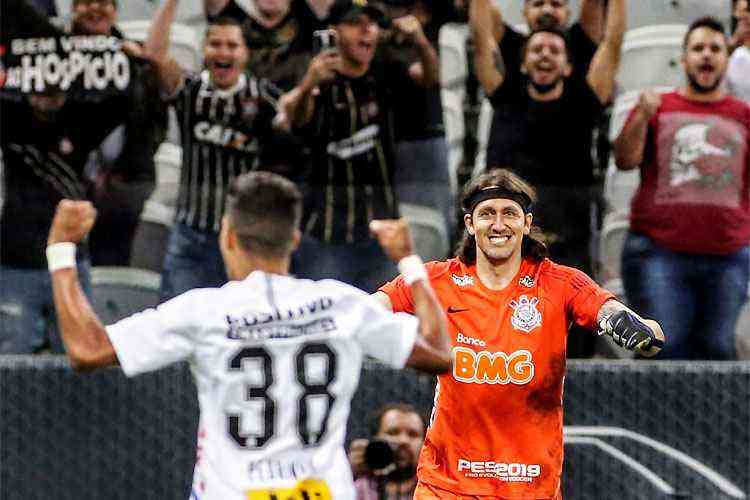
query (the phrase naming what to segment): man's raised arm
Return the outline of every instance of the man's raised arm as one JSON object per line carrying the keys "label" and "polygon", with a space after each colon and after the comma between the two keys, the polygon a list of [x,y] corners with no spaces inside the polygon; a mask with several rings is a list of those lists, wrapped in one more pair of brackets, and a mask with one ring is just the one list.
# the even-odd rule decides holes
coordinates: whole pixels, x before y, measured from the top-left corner
{"label": "man's raised arm", "polygon": [[177,6],[177,0],[165,0],[163,4],[156,12],[143,48],[143,55],[154,63],[156,67],[162,92],[165,96],[172,96],[177,90],[183,78],[184,71],[175,60],[169,54],[171,26],[174,20]]}
{"label": "man's raised arm", "polygon": [[587,82],[602,104],[608,104],[614,94],[615,80],[619,65],[621,48],[627,24],[626,17],[626,0],[609,0],[608,4],[606,28],[603,40],[599,46],[591,62],[587,76]]}
{"label": "man's raised arm", "polygon": [[[493,13],[489,0],[472,0],[469,7],[470,21],[475,48],[475,74],[487,96],[491,96],[503,83],[505,76],[503,69],[498,69],[498,63],[499,51],[493,30],[494,26]],[[503,66],[502,62],[499,66]]]}

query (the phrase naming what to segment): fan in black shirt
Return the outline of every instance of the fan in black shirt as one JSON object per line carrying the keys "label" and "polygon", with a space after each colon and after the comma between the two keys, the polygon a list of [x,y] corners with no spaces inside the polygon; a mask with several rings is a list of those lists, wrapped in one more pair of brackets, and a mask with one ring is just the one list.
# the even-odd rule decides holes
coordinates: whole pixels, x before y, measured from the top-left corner
{"label": "fan in black shirt", "polygon": [[[112,96],[100,102],[90,103],[69,99],[63,93],[48,87],[43,95],[36,95],[0,98],[0,146],[3,154],[4,172],[3,187],[5,198],[0,221],[0,273],[0,353],[32,353],[48,342],[53,352],[64,352],[51,318],[52,298],[45,257],[46,238],[58,201],[64,198],[85,199],[90,186],[83,173],[86,160],[91,151],[111,132],[126,113],[128,100],[125,96]],[[87,286],[88,256],[85,245],[78,259],[82,282]]]}
{"label": "fan in black shirt", "polygon": [[[284,113],[295,127],[301,128],[313,150],[313,172],[303,222],[304,237],[294,265],[295,274],[312,278],[334,277],[366,290],[373,290],[395,274],[395,269],[369,236],[369,221],[380,218],[392,218],[398,215],[397,201],[393,186],[394,167],[393,86],[410,76],[404,72],[403,65],[374,59],[382,11],[362,0],[337,0],[331,8],[329,23],[337,32],[338,50],[323,52],[313,59],[303,80],[280,101]],[[413,39],[420,52],[420,61],[424,69],[422,77],[413,80],[428,86],[434,83],[430,76],[436,75],[437,55],[414,18],[403,18],[393,21],[396,29]]]}
{"label": "fan in black shirt", "polygon": [[[399,202],[413,205],[435,211],[446,235],[451,234],[455,215],[455,203],[448,163],[448,153],[442,115],[441,92],[438,74],[432,75],[435,84],[431,86],[413,80],[409,75],[418,75],[423,73],[418,47],[408,38],[394,29],[386,29],[381,37],[379,55],[402,66],[402,80],[392,82],[394,112],[396,164],[394,182]],[[387,15],[395,19],[412,16],[422,24],[426,36],[433,47],[437,47],[438,25],[434,22],[431,7],[422,0],[385,0],[380,2]],[[416,246],[425,260],[443,259],[449,247],[447,236],[442,245],[436,244],[420,249],[419,240]]]}
{"label": "fan in black shirt", "polygon": [[256,168],[266,144],[273,140],[271,122],[276,112],[267,91],[267,83],[245,72],[248,53],[239,23],[231,18],[219,18],[208,25],[204,42],[203,51],[205,69],[198,75],[187,74],[168,53],[170,27],[174,19],[177,0],[166,0],[155,16],[149,36],[144,46],[144,53],[156,66],[163,95],[175,106],[181,129],[182,165],[175,221],[164,262],[161,293],[164,300],[194,288],[220,286],[227,280],[218,244],[218,236],[229,186],[233,178]]}
{"label": "fan in black shirt", "polygon": [[[593,131],[605,106],[613,95],[622,41],[626,25],[626,0],[609,0],[604,38],[596,50],[586,71],[581,72],[587,62],[579,57],[577,70],[571,54],[574,46],[583,46],[583,29],[575,27],[567,35],[561,31],[549,5],[547,14],[540,14],[538,25],[518,51],[506,47],[501,53],[502,64],[497,65],[489,0],[473,0],[470,9],[471,22],[476,34],[476,74],[496,112],[488,148],[488,168],[511,168],[538,187],[539,199],[534,211],[535,221],[545,228],[545,235],[551,254],[557,261],[591,273],[590,244],[593,209],[596,195],[591,147]],[[502,40],[516,41],[514,32],[505,29]],[[520,54],[520,68],[516,71],[514,54]],[[548,4],[540,0],[528,0],[526,4]],[[504,54],[510,58],[509,65],[505,65]],[[567,4],[558,0],[549,3]]]}
{"label": "fan in black shirt", "polygon": [[301,79],[310,60],[313,47],[313,32],[324,27],[318,16],[326,7],[327,3],[320,0],[301,0],[261,1],[255,2],[255,11],[252,16],[234,0],[203,0],[209,21],[223,17],[228,17],[236,20],[241,24],[249,51],[247,67],[250,73],[259,78],[267,78],[284,91],[291,89]]}

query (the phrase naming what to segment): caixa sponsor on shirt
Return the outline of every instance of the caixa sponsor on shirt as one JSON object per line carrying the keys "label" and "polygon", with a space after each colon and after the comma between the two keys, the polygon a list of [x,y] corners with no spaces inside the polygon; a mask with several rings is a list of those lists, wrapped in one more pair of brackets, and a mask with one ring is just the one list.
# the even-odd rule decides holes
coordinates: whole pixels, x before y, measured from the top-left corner
{"label": "caixa sponsor on shirt", "polygon": [[220,146],[249,152],[253,152],[257,150],[257,143],[249,136],[241,132],[225,126],[205,121],[198,121],[194,127],[194,136],[197,140]]}
{"label": "caixa sponsor on shirt", "polygon": [[506,482],[531,482],[541,474],[541,466],[537,464],[509,463],[490,461],[473,461],[462,459],[458,459],[458,472],[463,474],[465,477],[476,478],[494,478]]}
{"label": "caixa sponsor on shirt", "polygon": [[453,376],[455,380],[465,383],[484,384],[498,384],[505,385],[509,384],[524,385],[530,382],[534,377],[535,369],[531,352],[527,350],[518,350],[511,353],[482,351],[477,352],[466,347],[456,346],[453,350]]}

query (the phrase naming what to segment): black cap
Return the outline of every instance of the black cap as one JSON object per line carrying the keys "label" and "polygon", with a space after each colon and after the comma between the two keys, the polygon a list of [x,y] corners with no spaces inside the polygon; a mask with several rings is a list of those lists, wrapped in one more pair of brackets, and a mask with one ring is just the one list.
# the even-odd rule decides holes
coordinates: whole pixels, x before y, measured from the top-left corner
{"label": "black cap", "polygon": [[354,20],[363,14],[367,15],[374,21],[379,22],[384,18],[384,14],[380,9],[373,5],[369,4],[367,0],[335,0],[334,4],[331,6],[327,22],[330,24],[338,24],[342,22]]}

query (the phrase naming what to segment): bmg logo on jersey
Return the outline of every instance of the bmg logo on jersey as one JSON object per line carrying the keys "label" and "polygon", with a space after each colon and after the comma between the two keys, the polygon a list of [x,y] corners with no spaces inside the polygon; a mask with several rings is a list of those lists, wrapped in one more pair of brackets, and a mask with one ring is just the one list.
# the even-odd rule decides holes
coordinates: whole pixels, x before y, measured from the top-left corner
{"label": "bmg logo on jersey", "polygon": [[498,384],[505,385],[509,384],[524,385],[528,383],[533,379],[535,370],[531,352],[527,350],[519,350],[512,353],[483,351],[477,352],[467,348],[458,346],[453,348],[453,378],[461,382],[480,384]]}
{"label": "bmg logo on jersey", "polygon": [[458,459],[458,472],[463,473],[465,477],[476,478],[495,478],[501,481],[508,482],[533,482],[535,478],[539,477],[541,473],[541,466],[537,464],[507,463],[491,461],[473,461],[462,459]]}

